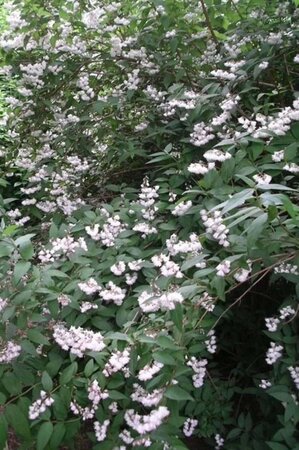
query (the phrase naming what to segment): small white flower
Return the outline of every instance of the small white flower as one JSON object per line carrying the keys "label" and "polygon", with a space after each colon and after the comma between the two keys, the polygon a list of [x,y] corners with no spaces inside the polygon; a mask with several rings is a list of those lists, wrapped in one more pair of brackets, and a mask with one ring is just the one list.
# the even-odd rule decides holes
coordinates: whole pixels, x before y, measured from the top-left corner
{"label": "small white flower", "polygon": [[263,388],[261,389],[266,389],[272,386],[272,384],[269,380],[263,379],[261,379],[261,381],[259,385],[259,387]]}
{"label": "small white flower", "polygon": [[193,435],[195,429],[198,424],[198,420],[189,418],[184,422],[183,431],[184,435],[187,437],[189,437]]}
{"label": "small white flower", "polygon": [[126,266],[124,262],[122,261],[120,261],[110,267],[112,268],[110,269],[113,274],[117,276],[121,276],[125,271],[126,270]]}
{"label": "small white flower", "polygon": [[271,332],[275,332],[277,329],[277,327],[280,322],[280,320],[276,318],[272,317],[268,318],[265,318],[265,322],[267,329]]}
{"label": "small white flower", "polygon": [[176,216],[182,216],[192,207],[192,203],[189,199],[188,201],[179,203],[172,211],[172,214]]}
{"label": "small white flower", "polygon": [[216,266],[217,275],[221,277],[225,277],[230,271],[230,267],[231,265],[230,261],[226,260]]}
{"label": "small white flower", "polygon": [[212,149],[214,150],[209,150],[204,153],[204,155],[203,155],[206,160],[210,162],[214,162],[217,161],[222,162],[231,158],[232,157],[230,153],[222,151],[223,150]]}
{"label": "small white flower", "polygon": [[258,67],[263,70],[267,68],[269,66],[269,62],[267,61],[262,61],[264,62],[260,63]]}
{"label": "small white flower", "polygon": [[254,181],[258,184],[269,184],[271,182],[272,178],[270,175],[266,174],[258,174],[253,176]]}
{"label": "small white flower", "polygon": [[284,158],[284,150],[279,150],[281,151],[276,151],[272,156],[272,161],[275,162],[281,162]]}
{"label": "small white flower", "polygon": [[206,164],[203,162],[199,162],[197,163],[193,163],[188,166],[188,170],[191,174],[192,173],[199,175],[203,175],[207,173],[211,170],[215,168],[215,163],[211,162],[207,164]]}
{"label": "small white flower", "polygon": [[273,342],[270,343],[270,347],[267,351],[266,356],[266,360],[267,364],[272,365],[282,356],[283,347],[280,345],[278,345]]}

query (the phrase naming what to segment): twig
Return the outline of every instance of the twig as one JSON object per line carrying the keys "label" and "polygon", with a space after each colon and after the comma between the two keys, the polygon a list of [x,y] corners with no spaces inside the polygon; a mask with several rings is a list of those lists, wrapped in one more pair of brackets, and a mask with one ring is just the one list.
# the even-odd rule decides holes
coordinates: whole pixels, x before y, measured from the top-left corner
{"label": "twig", "polygon": [[218,40],[216,36],[211,23],[210,20],[206,6],[204,2],[204,0],[200,0],[200,4],[201,4],[204,16],[205,16],[206,22],[207,27],[208,27],[211,34],[212,38],[216,44],[218,44]]}
{"label": "twig", "polygon": [[228,306],[218,318],[211,329],[214,329],[219,322],[225,314],[239,302],[240,302],[245,295],[250,292],[252,288],[262,280],[268,273],[271,269],[271,267],[268,267],[264,274],[255,281],[247,290],[236,299],[233,303]]}

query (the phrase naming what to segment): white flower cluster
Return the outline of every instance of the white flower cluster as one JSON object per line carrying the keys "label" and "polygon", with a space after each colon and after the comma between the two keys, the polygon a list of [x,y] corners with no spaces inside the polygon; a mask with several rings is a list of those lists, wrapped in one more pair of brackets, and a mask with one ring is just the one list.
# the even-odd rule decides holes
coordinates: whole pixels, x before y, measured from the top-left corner
{"label": "white flower cluster", "polygon": [[139,203],[142,207],[143,209],[141,210],[143,218],[147,220],[153,220],[158,209],[155,205],[156,200],[159,196],[158,194],[159,186],[151,187],[150,188],[149,182],[147,176],[146,179],[145,177],[141,186],[141,191],[139,195]]}
{"label": "white flower cluster", "polygon": [[162,363],[155,361],[151,364],[148,364],[141,369],[138,374],[137,377],[140,381],[147,381],[152,379],[155,374],[159,372],[164,365]]}
{"label": "white flower cluster", "polygon": [[298,174],[299,172],[299,165],[295,163],[290,163],[286,164],[283,168],[285,170],[294,174]]}
{"label": "white flower cluster", "polygon": [[98,309],[98,305],[96,304],[94,304],[90,302],[84,302],[80,305],[80,309],[81,313],[84,313],[92,309]]}
{"label": "white flower cluster", "polygon": [[106,288],[100,291],[100,296],[103,300],[107,301],[111,301],[118,306],[122,304],[126,294],[126,290],[121,288],[116,285],[111,281],[109,281],[106,286]]}
{"label": "white flower cluster", "polygon": [[200,298],[196,300],[196,304],[201,307],[203,307],[206,311],[211,312],[214,310],[215,306],[215,298],[214,298],[207,293],[209,292],[204,292]]}
{"label": "white flower cluster", "polygon": [[236,75],[234,73],[226,71],[219,69],[211,71],[211,75],[220,79],[228,81],[232,81],[236,79]]}
{"label": "white flower cluster", "polygon": [[207,351],[212,354],[216,352],[217,348],[217,343],[216,345],[217,338],[216,340],[215,332],[214,330],[210,330],[207,335],[210,338],[205,341],[205,345],[207,346]]}
{"label": "white flower cluster", "polygon": [[230,272],[230,268],[231,264],[229,260],[224,260],[224,261],[216,266],[216,271],[217,275],[221,277],[225,277]]}
{"label": "white flower cluster", "polygon": [[200,213],[204,225],[206,229],[206,232],[210,235],[216,240],[224,247],[229,247],[229,242],[227,238],[228,232],[229,234],[229,229],[224,225],[222,215],[221,217],[221,212],[217,210],[212,212],[208,212],[205,210],[201,210]]}
{"label": "white flower cluster", "polygon": [[166,240],[166,245],[170,255],[174,256],[181,253],[192,253],[194,256],[198,254],[202,249],[203,248],[201,244],[198,239],[198,237],[195,233],[191,233],[189,237],[189,241],[185,241],[179,240],[177,235],[176,234],[172,234],[169,239]]}
{"label": "white flower cluster", "polygon": [[185,420],[183,427],[183,432],[186,437],[189,437],[193,435],[195,429],[198,424],[198,420],[189,418]]}
{"label": "white flower cluster", "polygon": [[272,365],[280,358],[282,357],[283,346],[275,344],[276,343],[272,342],[270,343],[270,347],[267,351],[266,356],[266,360],[267,364]]}
{"label": "white flower cluster", "polygon": [[99,227],[101,226],[99,224],[95,224],[93,227],[87,226],[85,228],[86,233],[94,240],[97,241],[100,239]]}
{"label": "white flower cluster", "polygon": [[190,164],[187,169],[190,173],[193,173],[197,175],[204,175],[215,168],[215,163],[213,162],[206,163],[201,161],[199,162]]}
{"label": "white flower cluster", "polygon": [[185,202],[184,201],[179,203],[179,204],[175,206],[176,207],[172,210],[172,214],[175,216],[182,216],[186,214],[188,210],[192,207],[192,202],[193,201],[189,200]]}
{"label": "white flower cluster", "polygon": [[211,132],[213,131],[211,127],[207,126],[204,122],[197,123],[194,127],[193,131],[190,136],[190,142],[195,146],[199,147],[204,145],[213,139],[214,139],[215,135]]}
{"label": "white flower cluster", "polygon": [[141,415],[136,412],[132,409],[126,411],[124,418],[129,427],[130,427],[136,431],[141,435],[149,433],[157,429],[163,422],[165,418],[169,416],[170,413],[167,407],[161,406],[157,409],[152,411],[147,415]]}
{"label": "white flower cluster", "polygon": [[40,393],[40,397],[29,407],[29,411],[28,415],[30,420],[34,420],[38,418],[40,415],[46,411],[47,407],[51,406],[54,403],[54,399],[45,392],[46,391],[41,390]]}
{"label": "white flower cluster", "polygon": [[104,424],[100,424],[100,422],[96,421],[94,423],[94,429],[96,438],[98,442],[101,442],[105,440],[107,433],[108,427],[110,423],[111,422],[107,419],[102,423]]}
{"label": "white flower cluster", "polygon": [[79,289],[85,293],[87,295],[91,295],[96,293],[97,292],[101,291],[101,286],[99,285],[98,284],[95,279],[91,278],[85,282],[78,283],[78,285]]}
{"label": "white flower cluster", "polygon": [[218,434],[216,434],[215,437],[216,445],[215,450],[219,450],[220,448],[224,446],[224,439]]}
{"label": "white flower cluster", "polygon": [[265,318],[265,324],[267,328],[270,332],[275,332],[277,329],[277,327],[280,322],[281,321],[277,318],[271,317],[269,318]]}
{"label": "white flower cluster", "polygon": [[71,326],[69,330],[62,324],[56,324],[54,328],[53,336],[58,345],[65,351],[70,351],[70,353],[82,358],[85,352],[91,351],[98,352],[102,350],[105,346],[103,341],[103,337],[100,332],[96,332],[78,327]]}
{"label": "white flower cluster", "polygon": [[279,312],[280,312],[280,319],[283,320],[290,316],[294,316],[296,313],[295,309],[288,305],[288,306],[281,308]]}
{"label": "white flower cluster", "polygon": [[12,341],[7,341],[4,345],[0,350],[0,364],[6,364],[10,362],[19,356],[21,352],[21,346]]}
{"label": "white flower cluster", "polygon": [[52,249],[44,249],[39,252],[38,256],[42,263],[47,263],[52,262],[60,255],[64,255],[68,257],[74,253],[78,248],[84,251],[88,251],[87,246],[85,241],[82,237],[77,240],[70,236],[67,236],[63,238],[58,238],[52,241],[51,240]]}
{"label": "white flower cluster", "polygon": [[157,230],[154,226],[150,226],[150,225],[144,222],[139,222],[141,223],[137,223],[133,228],[133,231],[136,231],[141,233],[141,237],[144,239],[148,236],[152,234],[157,234]]}
{"label": "white flower cluster", "polygon": [[183,274],[180,270],[180,268],[178,264],[170,260],[170,257],[164,254],[159,254],[161,255],[154,255],[151,259],[151,260],[155,267],[159,267],[162,276],[169,277],[182,278]]}
{"label": "white flower cluster", "polygon": [[288,369],[290,373],[291,377],[294,382],[297,389],[299,390],[299,366],[293,367],[294,366],[289,366]]}
{"label": "white flower cluster", "polygon": [[78,80],[77,85],[80,90],[78,92],[78,97],[79,97],[84,101],[88,101],[92,99],[95,95],[94,89],[90,87],[89,82],[89,75],[87,74],[82,74]]}
{"label": "white flower cluster", "polygon": [[164,391],[163,389],[156,389],[152,392],[150,393],[146,391],[143,387],[135,383],[134,386],[133,384],[134,391],[131,395],[132,400],[141,403],[143,406],[148,407],[156,406],[159,404],[163,397]]}
{"label": "white flower cluster", "polygon": [[260,388],[265,389],[266,389],[272,386],[272,384],[269,380],[263,379],[261,379],[259,386]]}
{"label": "white flower cluster", "polygon": [[83,421],[89,420],[93,418],[95,414],[95,409],[92,407],[85,406],[87,407],[82,408],[75,400],[70,403],[70,409],[72,412],[72,413],[81,417]]}
{"label": "white flower cluster", "polygon": [[[137,447],[146,448],[151,446],[152,442],[147,436],[141,437],[134,439],[131,434],[129,430],[125,429],[123,429],[119,436],[125,444],[130,445],[133,447]],[[113,450],[126,450],[124,449],[128,448],[123,446]]]}
{"label": "white flower cluster", "polygon": [[253,176],[254,181],[259,185],[260,184],[270,184],[272,177],[269,175],[264,173],[260,173]]}
{"label": "white flower cluster", "polygon": [[115,245],[115,241],[121,232],[125,230],[126,226],[120,221],[120,217],[117,215],[113,216],[115,217],[109,217],[106,222],[107,223],[104,223],[102,231],[97,235],[95,236],[97,237],[102,241],[103,245],[107,246],[108,247],[112,247]]}
{"label": "white flower cluster", "polygon": [[275,273],[283,273],[290,274],[299,275],[298,266],[293,264],[287,263],[281,263],[281,264],[275,267],[274,270]]}
{"label": "white flower cluster", "polygon": [[193,377],[192,375],[193,384],[195,388],[199,388],[203,386],[206,373],[206,366],[208,362],[207,359],[198,359],[194,357],[191,357],[187,364],[189,366],[193,369],[194,373]]}
{"label": "white flower cluster", "polygon": [[126,264],[122,261],[120,261],[112,265],[110,269],[112,273],[116,276],[120,276],[124,273],[126,269]]}
{"label": "white flower cluster", "polygon": [[249,269],[242,268],[238,269],[234,275],[234,279],[238,282],[241,283],[245,282],[248,278],[251,272],[251,262],[249,261],[247,261],[248,265],[249,265]]}
{"label": "white flower cluster", "polygon": [[217,149],[213,149],[205,152],[203,156],[209,162],[207,163],[223,162],[229,159],[231,159],[232,155],[230,153]]}
{"label": "white flower cluster", "polygon": [[112,353],[102,372],[105,377],[108,377],[117,372],[123,370],[129,362],[130,360],[130,349],[126,348],[125,350],[121,351],[118,350]]}
{"label": "white flower cluster", "polygon": [[64,307],[68,306],[71,302],[71,301],[70,297],[65,294],[60,294],[57,299],[59,304],[63,307]]}
{"label": "white flower cluster", "polygon": [[271,157],[273,162],[281,162],[284,158],[284,150],[279,150],[281,151],[275,151]]}
{"label": "white flower cluster", "polygon": [[284,320],[290,316],[294,316],[296,313],[295,309],[289,305],[280,309],[279,314],[280,312],[279,318],[272,317],[268,318],[265,319],[265,323],[267,328],[270,332],[274,332],[276,331],[279,324],[282,320]]}
{"label": "white flower cluster", "polygon": [[97,380],[93,380],[88,388],[88,397],[89,399],[92,403],[94,409],[96,409],[98,406],[101,400],[107,399],[109,396],[109,394],[107,390],[102,391],[99,385]]}
{"label": "white flower cluster", "polygon": [[144,291],[138,296],[138,301],[139,305],[143,312],[155,312],[159,310],[165,311],[168,310],[174,310],[177,303],[182,303],[184,299],[182,295],[177,291],[171,291],[163,293],[156,293]]}

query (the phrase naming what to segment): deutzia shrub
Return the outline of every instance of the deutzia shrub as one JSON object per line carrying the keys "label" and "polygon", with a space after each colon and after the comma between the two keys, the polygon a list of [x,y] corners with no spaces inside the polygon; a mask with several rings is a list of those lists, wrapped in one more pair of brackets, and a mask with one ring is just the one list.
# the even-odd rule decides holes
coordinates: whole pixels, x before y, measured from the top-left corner
{"label": "deutzia shrub", "polygon": [[298,68],[299,12],[294,1],[272,2],[203,0],[105,1],[13,0],[6,4],[7,26],[0,39],[3,64],[0,70],[1,81],[12,87],[5,97],[0,127],[6,135],[0,150],[0,234],[0,401],[3,414],[0,419],[0,441],[3,449],[12,431],[22,450],[75,448],[75,442],[96,450],[136,449],[171,450],[188,449],[195,438],[196,448],[276,450],[298,449],[298,329],[295,324],[298,310],[298,175],[299,103]]}

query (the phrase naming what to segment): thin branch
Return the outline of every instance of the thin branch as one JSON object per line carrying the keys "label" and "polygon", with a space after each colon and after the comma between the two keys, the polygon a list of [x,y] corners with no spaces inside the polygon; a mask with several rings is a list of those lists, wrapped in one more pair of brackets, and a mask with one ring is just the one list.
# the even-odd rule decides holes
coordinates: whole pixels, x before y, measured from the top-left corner
{"label": "thin branch", "polygon": [[272,268],[267,268],[267,269],[262,276],[257,279],[246,291],[242,294],[231,304],[224,310],[213,325],[212,329],[214,329],[219,322],[226,314],[230,309],[234,307],[237,303],[241,301],[243,297],[247,295],[255,285],[259,283],[269,272],[271,269]]}
{"label": "thin branch", "polygon": [[204,16],[205,16],[206,22],[207,27],[208,27],[211,34],[212,38],[216,44],[218,44],[218,40],[213,29],[206,6],[204,2],[204,0],[200,0],[200,4],[201,4]]}

